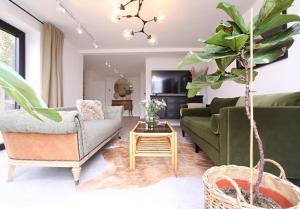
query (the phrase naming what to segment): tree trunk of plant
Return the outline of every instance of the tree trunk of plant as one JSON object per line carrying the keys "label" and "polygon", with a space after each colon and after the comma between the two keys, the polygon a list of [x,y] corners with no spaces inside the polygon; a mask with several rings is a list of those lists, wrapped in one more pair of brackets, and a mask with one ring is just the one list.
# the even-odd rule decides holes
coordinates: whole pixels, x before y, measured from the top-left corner
{"label": "tree trunk of plant", "polygon": [[[263,144],[258,131],[257,125],[255,119],[253,119],[253,128],[254,136],[257,142],[258,146],[260,159],[259,162],[258,174],[255,186],[253,193],[253,201],[254,203],[257,196],[259,187],[262,181],[264,169],[264,153]],[[249,74],[250,68],[249,70],[249,65],[245,57],[245,51],[244,48],[241,52],[241,61],[240,61],[246,72],[246,82],[245,101],[245,106],[246,114],[251,124],[251,120],[250,101],[250,81]]]}

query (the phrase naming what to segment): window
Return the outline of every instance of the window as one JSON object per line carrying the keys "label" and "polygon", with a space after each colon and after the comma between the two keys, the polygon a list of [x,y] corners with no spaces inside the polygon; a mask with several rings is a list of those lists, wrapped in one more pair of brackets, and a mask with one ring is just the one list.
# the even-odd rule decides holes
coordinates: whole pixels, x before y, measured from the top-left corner
{"label": "window", "polygon": [[[25,78],[25,33],[0,19],[0,61],[10,66],[23,77]],[[19,108],[17,104],[7,95],[5,93],[3,89],[0,89],[0,110],[14,109]],[[0,133],[0,149],[3,148],[3,141]]]}

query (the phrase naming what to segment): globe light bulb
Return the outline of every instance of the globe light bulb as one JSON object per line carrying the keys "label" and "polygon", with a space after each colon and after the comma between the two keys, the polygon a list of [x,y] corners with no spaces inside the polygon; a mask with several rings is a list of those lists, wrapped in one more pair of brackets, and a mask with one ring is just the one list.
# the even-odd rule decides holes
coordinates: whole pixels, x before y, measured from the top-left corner
{"label": "globe light bulb", "polygon": [[156,37],[155,37],[151,35],[151,36],[148,37],[148,43],[152,45],[153,45],[157,44],[157,40]]}
{"label": "globe light bulb", "polygon": [[126,29],[123,31],[123,36],[125,39],[126,40],[131,40],[133,38],[134,34],[132,30]]}
{"label": "globe light bulb", "polygon": [[120,16],[116,15],[112,15],[111,17],[111,21],[114,23],[118,23],[120,19]]}
{"label": "globe light bulb", "polygon": [[119,7],[118,7],[114,9],[112,13],[111,18],[112,22],[117,23],[118,23],[121,18],[121,12],[122,12]]}
{"label": "globe light bulb", "polygon": [[163,23],[166,18],[166,15],[161,12],[159,12],[157,17],[156,18],[157,20],[156,21],[159,25],[159,23]]}

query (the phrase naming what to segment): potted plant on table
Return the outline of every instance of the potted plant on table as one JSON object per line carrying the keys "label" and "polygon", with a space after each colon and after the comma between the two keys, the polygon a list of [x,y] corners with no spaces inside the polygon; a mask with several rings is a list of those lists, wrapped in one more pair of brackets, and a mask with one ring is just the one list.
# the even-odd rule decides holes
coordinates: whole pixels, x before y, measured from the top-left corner
{"label": "potted plant on table", "polygon": [[[193,97],[201,90],[206,87],[210,87],[213,89],[219,89],[225,81],[233,81],[237,83],[245,85],[245,109],[246,115],[250,121],[252,133],[258,144],[260,159],[258,165],[258,171],[253,171],[252,167],[250,168],[239,166],[215,167],[206,172],[204,176],[204,181],[206,188],[206,206],[209,208],[238,208],[242,207],[249,208],[278,208],[282,207],[289,208],[300,208],[299,198],[299,189],[286,181],[277,179],[272,175],[264,172],[264,165],[265,163],[263,145],[253,114],[252,91],[252,82],[259,73],[253,70],[253,65],[271,63],[284,55],[294,42],[293,36],[300,33],[300,23],[295,23],[286,29],[264,39],[261,35],[266,32],[283,25],[293,22],[300,22],[300,17],[296,15],[282,13],[292,5],[295,0],[265,0],[264,4],[255,18],[251,21],[250,28],[245,23],[244,19],[236,8],[231,4],[221,1],[216,7],[226,12],[230,16],[232,20],[223,22],[217,26],[214,34],[204,41],[205,47],[203,51],[199,53],[189,52],[177,66],[180,67],[201,62],[209,62],[214,60],[219,68],[216,71],[208,75],[201,75],[187,85],[188,93],[188,97]],[[279,202],[273,203],[266,193],[263,198],[261,193],[264,188],[260,187],[262,182],[269,182],[278,181],[281,183],[276,184],[282,191],[281,199],[288,196],[293,196],[294,202],[289,204],[285,201],[285,203]],[[226,189],[229,184],[233,184],[237,191],[237,201],[227,195],[232,194],[232,189]],[[233,61],[238,61],[243,69],[234,68],[228,69]],[[246,181],[250,173],[257,179],[255,185],[251,185],[252,180]],[[283,177],[285,176],[283,171],[280,166],[281,172]],[[221,174],[230,175],[231,178],[226,177]],[[231,181],[233,177],[236,181]],[[273,194],[272,198],[276,198]]]}
{"label": "potted plant on table", "polygon": [[149,128],[153,128],[156,127],[159,121],[158,114],[158,112],[166,107],[166,104],[164,100],[151,99],[149,100],[144,100],[140,103],[144,108],[146,112],[146,117],[145,119],[147,124]]}

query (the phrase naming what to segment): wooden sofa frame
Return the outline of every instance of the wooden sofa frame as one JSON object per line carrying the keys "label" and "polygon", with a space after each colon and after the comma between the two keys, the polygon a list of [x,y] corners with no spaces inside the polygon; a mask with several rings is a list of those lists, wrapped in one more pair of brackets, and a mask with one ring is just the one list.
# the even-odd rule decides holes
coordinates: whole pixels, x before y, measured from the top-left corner
{"label": "wooden sofa frame", "polygon": [[48,134],[22,133],[2,132],[5,146],[9,157],[7,181],[12,181],[15,167],[20,165],[25,166],[59,167],[65,167],[72,168],[72,172],[75,184],[75,186],[79,184],[81,170],[81,166],[96,153],[113,138],[118,136],[120,138],[121,127],[110,136],[98,145],[80,160],[77,133],[73,134]]}

